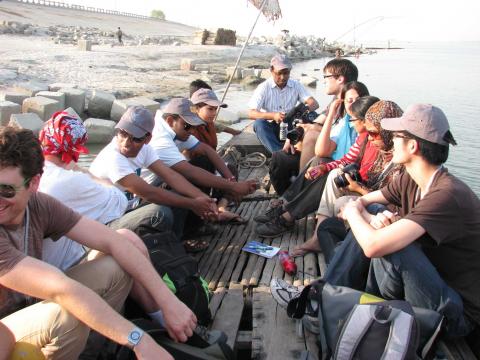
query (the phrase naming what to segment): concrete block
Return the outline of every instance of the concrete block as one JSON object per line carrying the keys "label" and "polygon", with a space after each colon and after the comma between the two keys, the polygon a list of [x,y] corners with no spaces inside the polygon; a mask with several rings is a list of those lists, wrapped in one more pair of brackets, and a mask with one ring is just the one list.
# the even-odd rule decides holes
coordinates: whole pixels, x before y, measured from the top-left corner
{"label": "concrete block", "polygon": [[97,90],[93,90],[91,97],[88,103],[88,111],[91,116],[95,118],[107,119],[110,118],[110,115],[113,103],[116,99],[114,95],[104,91]]}
{"label": "concrete block", "polygon": [[271,73],[270,69],[262,69],[260,75],[261,78],[267,79],[271,77]]}
{"label": "concrete block", "polygon": [[44,84],[41,84],[29,82],[28,83],[24,83],[18,84],[14,87],[14,91],[16,92],[23,93],[31,97],[35,96],[38,92],[43,91],[48,91],[48,85]]}
{"label": "concrete block", "polygon": [[182,60],[181,58],[180,69],[182,70],[191,71],[195,70],[195,65],[199,64],[198,63],[198,60],[196,60],[188,58],[183,58]]}
{"label": "concrete block", "polygon": [[77,88],[77,85],[68,83],[53,83],[48,86],[50,92],[51,91],[56,92],[63,88]]}
{"label": "concrete block", "polygon": [[134,97],[132,98],[124,99],[118,100],[118,99],[113,102],[110,117],[112,121],[118,122],[123,114],[124,114],[128,107],[133,106],[143,106],[151,111],[154,116],[156,112],[160,107],[159,103],[150,99],[143,97]]}
{"label": "concrete block", "polygon": [[37,93],[36,96],[41,96],[55,100],[59,102],[59,103],[62,108],[65,108],[65,94],[60,92],[48,91],[41,91]]}
{"label": "concrete block", "polygon": [[28,113],[28,112],[37,114],[40,118],[44,121],[48,120],[55,112],[63,110],[58,101],[40,96],[35,96],[37,97],[32,97],[25,99],[22,105],[22,113]]}
{"label": "concrete block", "polygon": [[208,64],[195,64],[194,66],[194,70],[197,71],[202,72],[206,71],[208,73],[210,70],[210,65]]}
{"label": "concrete block", "polygon": [[114,128],[116,124],[114,121],[92,118],[88,118],[90,119],[85,120],[84,124],[87,130],[88,136],[87,144],[104,144],[109,143],[112,139],[114,135],[115,130]]}
{"label": "concrete block", "polygon": [[232,75],[234,73],[233,79],[236,80],[242,79],[241,78],[241,68],[237,68],[235,71],[235,74],[234,71],[235,67],[227,67],[226,70],[226,74],[229,79]]}
{"label": "concrete block", "polygon": [[305,76],[301,76],[299,80],[301,84],[302,84],[305,86],[312,87],[316,87],[318,79],[314,78],[315,77]]}
{"label": "concrete block", "polygon": [[85,91],[80,89],[70,88],[62,88],[57,91],[65,94],[65,107],[72,107],[76,112],[80,114],[84,112],[85,108]]}
{"label": "concrete block", "polygon": [[78,46],[79,50],[84,51],[91,51],[92,47],[92,42],[90,40],[86,40],[80,39],[82,40],[78,40]]}
{"label": "concrete block", "polygon": [[31,97],[28,95],[23,93],[11,92],[4,92],[0,97],[0,99],[4,101],[8,101],[13,102],[21,106],[26,98]]}
{"label": "concrete block", "polygon": [[254,71],[254,75],[257,77],[261,77],[263,69],[253,69]]}
{"label": "concrete block", "polygon": [[241,71],[241,75],[242,79],[244,79],[250,76],[252,76],[256,77],[254,69],[242,69]]}
{"label": "concrete block", "polygon": [[13,102],[7,101],[0,101],[0,126],[6,126],[10,120],[11,115],[13,114],[17,114],[21,113],[21,106],[18,104]]}
{"label": "concrete block", "polygon": [[80,120],[81,121],[83,121],[79,114],[72,108],[70,107],[63,110],[66,112],[70,115]]}
{"label": "concrete block", "polygon": [[218,121],[224,124],[228,124],[228,125],[237,123],[240,121],[239,118],[238,114],[230,111],[229,110],[221,109],[218,115],[217,121]]}
{"label": "concrete block", "polygon": [[10,120],[8,124],[10,126],[16,126],[21,128],[28,129],[32,130],[37,137],[39,132],[43,127],[44,123],[40,117],[35,113],[24,113],[22,114],[12,114]]}

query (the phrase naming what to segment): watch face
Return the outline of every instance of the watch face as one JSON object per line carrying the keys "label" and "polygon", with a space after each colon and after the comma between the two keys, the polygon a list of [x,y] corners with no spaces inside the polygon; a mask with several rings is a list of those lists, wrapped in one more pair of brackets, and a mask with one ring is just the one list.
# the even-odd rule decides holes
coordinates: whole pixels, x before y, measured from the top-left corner
{"label": "watch face", "polygon": [[141,333],[139,331],[135,331],[135,330],[131,332],[130,335],[131,340],[134,342],[138,341],[141,337]]}

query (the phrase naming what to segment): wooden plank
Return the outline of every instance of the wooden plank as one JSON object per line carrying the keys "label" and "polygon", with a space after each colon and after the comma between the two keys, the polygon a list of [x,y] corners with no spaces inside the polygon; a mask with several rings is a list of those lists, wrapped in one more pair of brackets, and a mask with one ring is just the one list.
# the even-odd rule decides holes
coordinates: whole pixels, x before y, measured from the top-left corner
{"label": "wooden plank", "polygon": [[465,340],[462,338],[454,341],[450,341],[442,340],[438,341],[437,345],[439,348],[449,360],[476,360],[477,358],[473,353],[468,345]]}
{"label": "wooden plank", "polygon": [[[271,259],[268,259],[266,264],[263,270],[262,276],[260,281],[260,285],[267,286],[269,286],[274,270],[278,263],[278,259],[279,258],[275,257]],[[279,247],[281,244],[281,237],[277,237],[272,240],[271,245],[274,246]]]}
{"label": "wooden plank", "polygon": [[[305,242],[306,232],[306,217],[297,221],[298,225],[298,229],[297,234],[295,239],[292,239],[289,250],[291,254],[295,247],[299,246]],[[303,257],[297,257],[294,259],[297,266],[297,273],[294,279],[293,285],[298,286],[302,286],[304,282],[304,261]]]}
{"label": "wooden plank", "polygon": [[252,339],[252,359],[258,359],[281,360],[286,359],[300,359],[306,348],[304,338],[299,338],[296,334],[296,326],[295,321],[287,317],[285,309],[280,307],[271,296],[269,288],[261,286],[253,289],[253,299],[252,310],[253,316]]}
{"label": "wooden plank", "polygon": [[244,330],[240,330],[237,334],[236,345],[238,350],[243,349],[251,349],[252,335],[252,331]]}
{"label": "wooden plank", "polygon": [[225,295],[227,294],[227,289],[224,287],[220,288],[217,288],[214,292],[209,304],[209,308],[212,315],[212,318],[215,318],[217,312]]}
{"label": "wooden plank", "polygon": [[[265,263],[267,259],[265,257],[259,256],[258,257],[254,269],[250,277],[249,284],[251,286],[257,286],[264,267]],[[266,245],[271,245],[271,239],[264,239],[263,243],[268,244]]]}
{"label": "wooden plank", "polygon": [[232,284],[228,290],[228,292],[223,300],[214,320],[211,328],[215,330],[222,330],[228,337],[227,344],[234,349],[237,335],[244,306],[243,287],[239,285]]}
{"label": "wooden plank", "polygon": [[[312,253],[309,253],[304,256],[304,286],[309,284],[318,277],[317,258],[316,254]],[[307,218],[306,231],[306,239],[312,238],[310,237],[313,236],[315,229],[315,216],[310,214]]]}

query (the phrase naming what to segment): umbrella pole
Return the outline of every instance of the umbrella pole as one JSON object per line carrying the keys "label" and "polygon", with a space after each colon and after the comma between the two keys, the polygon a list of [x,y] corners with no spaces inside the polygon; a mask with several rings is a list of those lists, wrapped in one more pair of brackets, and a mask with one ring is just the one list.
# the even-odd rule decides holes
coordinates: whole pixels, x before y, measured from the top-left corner
{"label": "umbrella pole", "polygon": [[[250,38],[257,23],[259,18],[262,13],[264,7],[268,0],[263,0],[263,1],[259,9],[259,11],[255,21],[252,26],[250,31],[238,57],[233,71],[226,86],[226,88],[224,92],[222,97],[221,102],[223,102],[225,98],[232,81],[244,52]],[[220,111],[221,107],[218,107],[217,110],[214,121],[216,121],[217,118]]]}

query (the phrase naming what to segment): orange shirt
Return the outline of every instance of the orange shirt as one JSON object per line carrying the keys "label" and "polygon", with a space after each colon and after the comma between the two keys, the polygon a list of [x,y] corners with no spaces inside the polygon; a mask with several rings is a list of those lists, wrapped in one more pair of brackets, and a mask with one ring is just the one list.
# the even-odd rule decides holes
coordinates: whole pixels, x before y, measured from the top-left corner
{"label": "orange shirt", "polygon": [[190,134],[195,136],[198,140],[210,146],[211,146],[215,151],[218,143],[217,139],[216,130],[214,123],[208,123],[205,125],[203,125],[191,128],[190,133]]}

